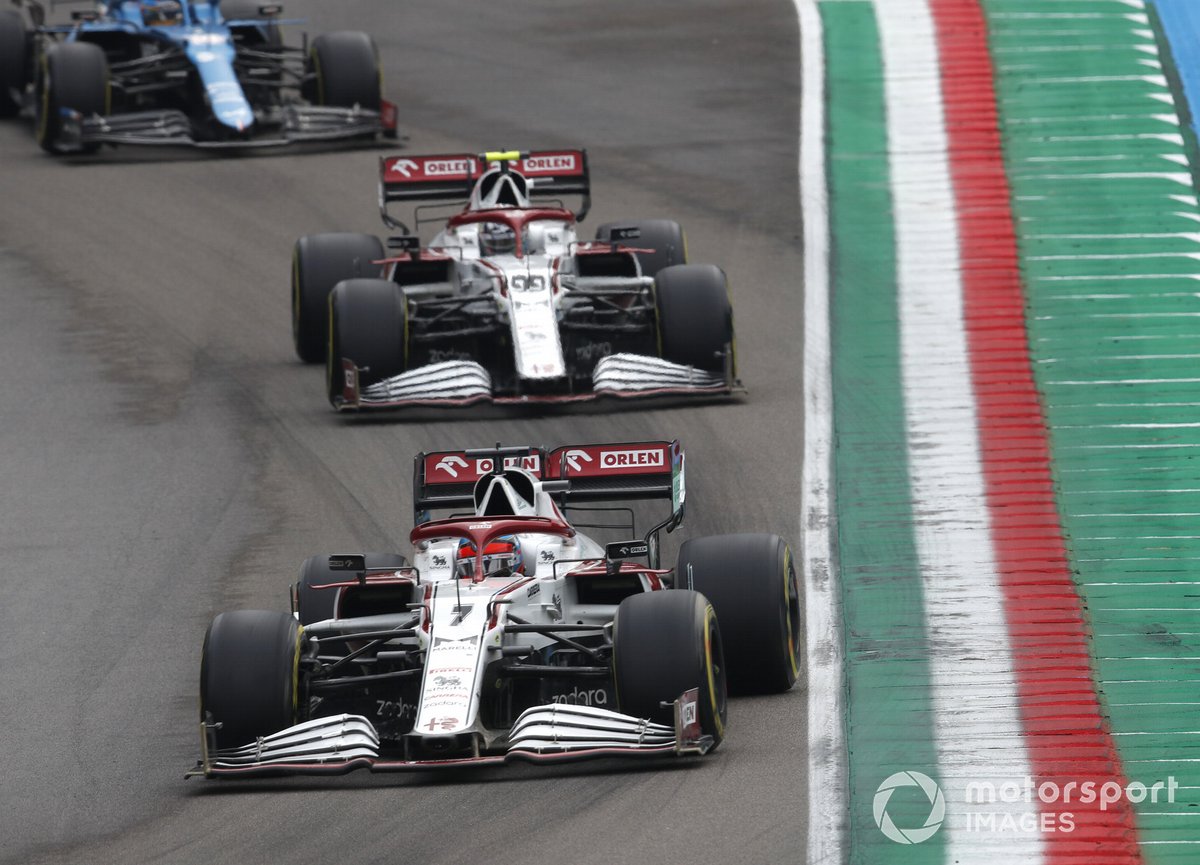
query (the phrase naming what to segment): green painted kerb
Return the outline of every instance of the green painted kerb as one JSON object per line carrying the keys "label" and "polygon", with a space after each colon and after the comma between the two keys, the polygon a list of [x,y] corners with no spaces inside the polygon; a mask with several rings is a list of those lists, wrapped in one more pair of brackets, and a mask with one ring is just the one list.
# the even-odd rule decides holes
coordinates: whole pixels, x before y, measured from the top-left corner
{"label": "green painted kerb", "polygon": [[1200,862],[1200,595],[1200,280],[1199,218],[1179,126],[1153,62],[1155,38],[1130,5],[1109,0],[984,0],[995,65],[1006,162],[1013,190],[1035,374],[1048,421],[1059,507],[1075,578],[1089,618],[1096,682],[1128,778],[1148,785],[1173,775],[1181,786],[1175,803],[1136,804],[1140,844],[1148,864]]}
{"label": "green painted kerb", "polygon": [[[897,771],[916,770],[936,778],[937,758],[932,736],[930,680],[920,572],[914,545],[901,390],[894,234],[888,172],[882,61],[872,3],[839,3],[822,5],[827,62],[832,301],[832,333],[836,499],[845,642],[850,804],[850,862],[856,865],[897,865],[944,862],[945,852],[941,834],[918,845],[904,846],[884,837],[875,823],[871,805],[880,782]],[[929,801],[914,788],[894,792],[887,811],[898,827],[919,828],[929,814]]]}

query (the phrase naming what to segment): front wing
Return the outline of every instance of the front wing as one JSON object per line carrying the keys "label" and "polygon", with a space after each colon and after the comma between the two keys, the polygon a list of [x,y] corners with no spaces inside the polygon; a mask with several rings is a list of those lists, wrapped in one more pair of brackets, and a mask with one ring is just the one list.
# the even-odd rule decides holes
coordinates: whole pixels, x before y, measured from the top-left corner
{"label": "front wing", "polygon": [[677,396],[730,395],[742,388],[729,368],[717,374],[646,355],[619,353],[602,358],[595,366],[592,391],[581,393],[545,393],[508,396],[494,396],[490,374],[483,366],[473,361],[446,361],[417,368],[366,386],[360,386],[358,367],[349,359],[341,359],[343,382],[341,397],[333,399],[336,410],[385,409],[419,406],[467,406],[482,402],[497,404],[564,403],[588,401],[603,397],[626,399]]}
{"label": "front wing", "polygon": [[70,109],[63,109],[63,122],[57,145],[64,150],[77,150],[93,144],[113,144],[148,146],[185,146],[213,149],[245,149],[282,146],[307,142],[335,141],[394,133],[396,128],[395,107],[386,102],[382,112],[363,109],[295,104],[283,106],[279,117],[272,119],[279,129],[270,133],[226,140],[197,139],[192,135],[193,124],[184,112],[177,110],[148,111],[108,115],[84,116]]}
{"label": "front wing", "polygon": [[343,774],[359,769],[380,772],[414,771],[435,768],[496,765],[516,760],[535,762],[559,762],[618,756],[669,756],[702,755],[713,747],[713,739],[701,731],[698,720],[699,689],[691,689],[674,701],[674,727],[595,707],[555,704],[532,707],[521,714],[510,731],[504,752],[480,756],[427,760],[397,760],[381,756],[379,737],[370,722],[362,716],[344,714],[303,723],[237,748],[215,750],[210,747],[210,727],[201,724],[202,756],[197,766],[184,776],[233,777],[286,774],[323,775]]}

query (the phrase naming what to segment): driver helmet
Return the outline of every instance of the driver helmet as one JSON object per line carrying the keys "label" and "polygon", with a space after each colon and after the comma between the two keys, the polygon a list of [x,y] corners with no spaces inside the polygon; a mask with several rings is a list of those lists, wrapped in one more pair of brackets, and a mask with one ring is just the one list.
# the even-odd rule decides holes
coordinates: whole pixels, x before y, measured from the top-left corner
{"label": "driver helmet", "polygon": [[[504,576],[524,573],[524,567],[520,544],[514,535],[501,535],[491,540],[483,550],[483,576]],[[456,562],[456,576],[460,578],[471,578],[474,574],[474,564],[476,556],[476,548],[470,540],[464,539],[460,541]]]}
{"label": "driver helmet", "polygon": [[182,6],[178,0],[142,0],[140,5],[144,24],[148,26],[160,25],[172,25],[182,23]]}
{"label": "driver helmet", "polygon": [[479,232],[479,245],[481,253],[485,256],[490,256],[515,253],[516,244],[516,234],[512,228],[502,223],[484,223]]}

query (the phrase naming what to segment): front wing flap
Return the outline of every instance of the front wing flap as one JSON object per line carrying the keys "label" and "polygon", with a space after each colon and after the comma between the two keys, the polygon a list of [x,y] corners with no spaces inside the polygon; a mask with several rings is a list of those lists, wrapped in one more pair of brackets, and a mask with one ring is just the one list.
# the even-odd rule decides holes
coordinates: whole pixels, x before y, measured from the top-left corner
{"label": "front wing flap", "polygon": [[115,144],[146,146],[184,146],[208,149],[246,149],[283,146],[307,142],[334,141],[366,137],[381,133],[390,134],[395,130],[395,107],[386,103],[383,113],[364,109],[301,105],[283,107],[278,131],[257,135],[251,130],[246,137],[215,140],[193,137],[193,123],[183,111],[167,110],[84,116],[70,109],[63,109],[63,122],[57,145],[64,150],[76,150],[90,144]]}
{"label": "front wing flap", "polygon": [[201,724],[202,760],[184,776],[233,777],[287,774],[342,774],[359,769],[380,772],[418,771],[432,768],[495,765],[515,760],[534,762],[559,762],[617,756],[669,756],[702,755],[713,747],[713,739],[701,731],[697,717],[698,689],[691,689],[673,702],[674,726],[669,726],[595,707],[553,704],[529,708],[518,718],[510,732],[504,752],[485,756],[427,760],[396,760],[381,756],[378,735],[369,721],[360,715],[340,715],[308,721],[237,748],[216,750],[212,745],[212,726]]}
{"label": "front wing flap", "polygon": [[463,407],[483,402],[496,404],[568,403],[589,401],[606,397],[628,399],[679,396],[716,396],[733,394],[743,388],[729,368],[722,372],[710,372],[645,355],[618,353],[603,358],[597,363],[592,378],[593,390],[580,393],[545,393],[510,396],[493,395],[491,377],[483,366],[473,361],[447,361],[420,367],[365,386],[360,383],[359,370],[351,359],[340,359],[343,381],[342,394],[332,402],[337,410],[386,409],[420,406]]}

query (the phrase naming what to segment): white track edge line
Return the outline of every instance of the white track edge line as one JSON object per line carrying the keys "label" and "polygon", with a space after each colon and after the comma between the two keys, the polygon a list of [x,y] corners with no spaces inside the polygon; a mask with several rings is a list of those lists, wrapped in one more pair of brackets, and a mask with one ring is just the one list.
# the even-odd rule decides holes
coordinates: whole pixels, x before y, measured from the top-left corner
{"label": "white track edge line", "polygon": [[801,70],[799,165],[799,192],[803,225],[804,319],[805,336],[803,358],[804,438],[801,501],[807,688],[808,807],[806,860],[809,865],[841,865],[846,861],[847,771],[844,712],[842,620],[837,568],[832,542],[836,530],[832,480],[832,416],[829,293],[829,252],[828,195],[825,162],[825,70],[821,22],[816,0],[793,0],[800,30]]}

